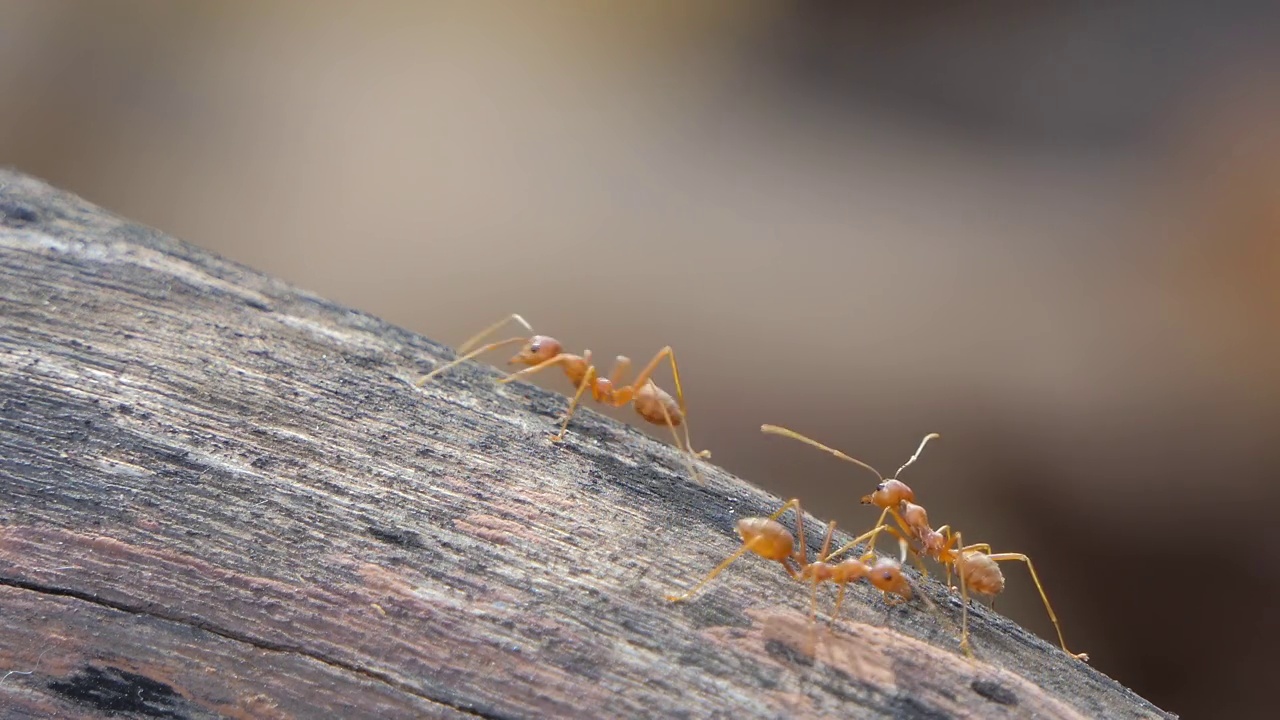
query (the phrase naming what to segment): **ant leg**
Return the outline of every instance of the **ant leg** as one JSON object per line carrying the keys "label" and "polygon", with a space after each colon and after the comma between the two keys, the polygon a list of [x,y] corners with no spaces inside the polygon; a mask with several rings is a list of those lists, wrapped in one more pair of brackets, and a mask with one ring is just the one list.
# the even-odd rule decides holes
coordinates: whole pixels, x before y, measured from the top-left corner
{"label": "ant leg", "polygon": [[[902,552],[902,561],[905,562],[906,555],[910,551],[914,563],[924,578],[928,578],[929,574],[918,553],[911,549],[905,535],[910,533],[909,528],[899,513],[892,508],[885,508],[876,524],[877,529],[873,530],[868,545],[868,552],[874,552],[876,540],[881,529],[894,535],[898,538],[900,548]],[[902,531],[898,532],[890,526],[884,525],[885,516],[892,514]],[[848,545],[842,549],[849,549]]]}
{"label": "ant leg", "polygon": [[434,377],[447,370],[461,363],[471,359],[479,355],[509,344],[528,341],[528,337],[514,337],[505,340],[489,344],[467,353],[421,377],[413,384],[417,387],[422,387]]}
{"label": "ant leg", "polygon": [[776,520],[784,514],[786,510],[794,508],[796,511],[798,519],[801,515],[800,503],[799,499],[793,498],[786,503],[778,510],[767,518],[770,520]]}
{"label": "ant leg", "polygon": [[[884,525],[884,521],[890,511],[890,508],[885,508],[873,527],[878,528]],[[868,551],[875,551],[875,542],[878,537],[878,532],[872,535],[868,543]]]}
{"label": "ant leg", "polygon": [[[567,353],[560,353],[555,356],[537,364],[509,374],[499,380],[499,384],[506,384],[516,379],[542,371],[552,366],[562,364],[570,360],[573,356]],[[590,350],[584,352],[584,358],[590,365]]]}
{"label": "ant leg", "polygon": [[774,434],[800,441],[843,460],[853,463],[874,473],[883,483],[884,479],[878,471],[868,464],[798,433],[783,427],[769,424],[761,425],[761,431],[766,434]]}
{"label": "ant leg", "polygon": [[[588,364],[588,368],[578,388],[567,409],[560,431],[552,437],[552,442],[558,442],[562,440],[567,431],[568,425],[586,389],[593,383],[596,373],[594,366]],[[589,350],[585,356],[588,363],[590,362]]]}
{"label": "ant leg", "polygon": [[614,366],[610,374],[609,379],[612,385],[616,387],[620,385],[621,379],[625,374],[631,365],[631,360],[625,356],[616,356]]}
{"label": "ant leg", "polygon": [[642,388],[665,356],[668,359],[672,370],[677,402],[683,417],[683,432],[686,446],[691,454],[707,460],[711,455],[709,449],[695,452],[691,443],[688,416],[687,404],[683,394],[677,363],[674,352],[671,346],[664,346],[639,373],[631,385],[636,388]]}
{"label": "ant leg", "polygon": [[[1010,561],[1020,561],[1025,562],[1041,596],[1049,616],[1057,631],[1061,646],[1066,653],[1078,659],[1088,661],[1088,653],[1073,653],[1067,649],[1059,622],[1051,606],[1046,593],[1038,577],[1030,558],[1026,555],[1021,553],[1000,553],[998,554],[987,554],[990,559],[997,562]],[[964,549],[972,549],[978,546],[972,546]]]}
{"label": "ant leg", "polygon": [[[828,559],[828,554],[836,526],[836,521],[829,521],[823,545],[816,562],[824,562]],[[818,580],[816,574],[812,578],[811,608],[810,617],[812,623],[816,626]],[[803,546],[799,551],[804,552]]]}
{"label": "ant leg", "polygon": [[[587,365],[587,369],[568,408],[560,431],[552,438],[555,442],[562,440],[568,425],[587,387],[591,386],[596,375],[595,367],[591,363],[591,350],[584,350],[581,360]],[[523,376],[530,375],[556,365],[560,365],[575,359],[573,355],[566,353],[560,353],[555,356],[532,366],[510,374],[499,380],[499,384],[505,384]]]}
{"label": "ant leg", "polygon": [[[667,595],[666,600],[673,602],[678,602],[686,600],[694,594],[740,557],[755,547],[755,540],[748,542],[744,542],[738,550],[733,553],[714,569],[701,581],[689,591],[679,595]],[[791,499],[767,519],[775,520],[792,507],[799,509],[799,499]]]}
{"label": "ant leg", "polygon": [[[844,553],[852,549],[858,544],[869,539],[873,540],[876,535],[882,531],[898,535],[898,531],[890,526],[881,524],[869,531],[848,542],[830,554],[827,558],[833,558]],[[868,553],[873,549],[868,545]]]}
{"label": "ant leg", "polygon": [[474,345],[503,326],[510,322],[515,321],[525,328],[532,335],[534,331],[530,324],[521,316],[514,313],[494,323],[470,338],[458,347],[458,352],[465,353]]}
{"label": "ant leg", "polygon": [[[807,546],[804,533],[804,516],[799,499],[793,499],[790,503],[794,503],[796,531],[795,559],[802,569],[807,563]],[[770,518],[776,520],[782,513],[778,513],[776,517]]]}
{"label": "ant leg", "polygon": [[666,599],[671,602],[678,602],[686,600],[695,594],[731,564],[741,557],[755,546],[755,540],[748,542],[744,542],[739,549],[730,555],[719,565],[715,568],[696,585],[691,589],[683,594],[675,595],[667,594]]}
{"label": "ant leg", "polygon": [[[919,554],[909,547],[909,543],[905,536],[910,535],[912,531],[900,514],[896,509],[890,508],[886,508],[886,512],[892,515],[902,530],[900,534],[896,533],[898,537],[900,549],[910,550],[914,563],[921,574],[926,580],[929,576],[929,573],[922,560]],[[905,562],[905,551],[902,558]]]}
{"label": "ant leg", "polygon": [[829,558],[828,551],[832,541],[836,525],[836,521],[829,521],[828,528],[818,561],[823,562]]}
{"label": "ant leg", "polygon": [[[664,404],[659,404],[665,423],[672,432],[674,443],[681,453],[685,458],[686,467],[694,480],[698,485],[705,485],[700,475],[697,471],[695,463],[694,454],[691,448],[687,445],[682,446],[680,436],[677,432],[673,421]],[[687,430],[687,416],[685,420]]]}
{"label": "ant leg", "polygon": [[[967,583],[965,578],[963,552],[958,555],[956,563],[957,572],[960,580],[962,599],[962,629],[960,646],[967,656],[971,658],[973,657],[972,649],[969,643],[967,626],[969,602],[967,588]],[[956,531],[955,536],[958,543],[961,542],[961,534]]]}

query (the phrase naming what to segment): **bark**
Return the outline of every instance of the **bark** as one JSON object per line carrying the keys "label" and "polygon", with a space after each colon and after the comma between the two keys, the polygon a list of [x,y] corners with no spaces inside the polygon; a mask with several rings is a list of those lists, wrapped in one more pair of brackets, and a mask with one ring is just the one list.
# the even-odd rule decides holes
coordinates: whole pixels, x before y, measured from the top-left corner
{"label": "bark", "polygon": [[[0,709],[4,718],[615,717],[1170,717],[1117,683],[983,607],[971,613],[976,659],[958,652],[959,602],[939,583],[916,580],[922,598],[892,608],[865,586],[850,588],[841,622],[809,624],[809,593],[770,562],[747,556],[687,604],[668,603],[663,595],[686,588],[737,547],[736,518],[770,513],[783,502],[703,461],[704,486],[692,483],[673,447],[586,409],[578,414],[564,443],[548,441],[567,399],[525,384],[495,386],[498,370],[468,362],[419,390],[412,380],[453,354],[442,345],[139,226],[15,172],[0,171]],[[824,524],[808,519],[809,544],[816,549]]]}

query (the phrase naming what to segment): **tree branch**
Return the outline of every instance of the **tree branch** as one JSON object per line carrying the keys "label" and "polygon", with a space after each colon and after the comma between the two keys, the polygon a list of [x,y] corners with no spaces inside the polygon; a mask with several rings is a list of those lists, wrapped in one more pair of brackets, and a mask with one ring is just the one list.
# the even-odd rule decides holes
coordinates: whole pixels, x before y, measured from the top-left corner
{"label": "tree branch", "polygon": [[[521,383],[497,387],[495,369],[467,362],[418,390],[412,380],[453,354],[436,343],[131,223],[15,172],[0,172],[0,675],[0,704],[21,716],[104,717],[124,712],[151,717],[920,717],[1170,717],[1108,678],[982,607],[972,613],[976,661],[958,652],[958,601],[934,581],[920,584],[922,600],[891,608],[864,586],[851,588],[836,628],[808,623],[808,593],[771,563],[747,556],[688,603],[668,603],[663,594],[686,588],[738,546],[735,519],[771,513],[782,501],[703,462],[706,487],[691,483],[676,449],[591,411],[578,413],[563,444],[548,441],[566,398]],[[816,548],[824,525],[810,518],[807,534]]]}

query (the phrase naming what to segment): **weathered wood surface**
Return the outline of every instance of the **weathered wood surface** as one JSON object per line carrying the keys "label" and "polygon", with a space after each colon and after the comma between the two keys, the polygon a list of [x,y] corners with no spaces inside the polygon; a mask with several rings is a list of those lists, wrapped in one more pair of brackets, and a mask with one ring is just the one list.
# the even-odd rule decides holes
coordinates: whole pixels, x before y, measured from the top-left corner
{"label": "weathered wood surface", "polygon": [[[976,661],[957,653],[958,602],[934,582],[925,587],[937,611],[917,601],[890,609],[865,587],[852,590],[836,632],[810,635],[806,593],[771,563],[748,557],[687,605],[664,602],[737,547],[735,518],[771,512],[781,501],[703,462],[707,486],[691,484],[674,449],[591,411],[580,412],[564,444],[547,440],[566,399],[528,385],[494,386],[495,370],[469,363],[420,391],[410,382],[452,352],[420,336],[311,295],[127,221],[14,172],[0,172],[0,717],[91,717],[233,718],[564,717],[1011,717],[1078,718],[1167,716],[1114,681],[988,610],[973,613]],[[807,527],[814,546],[823,526],[812,517]]]}

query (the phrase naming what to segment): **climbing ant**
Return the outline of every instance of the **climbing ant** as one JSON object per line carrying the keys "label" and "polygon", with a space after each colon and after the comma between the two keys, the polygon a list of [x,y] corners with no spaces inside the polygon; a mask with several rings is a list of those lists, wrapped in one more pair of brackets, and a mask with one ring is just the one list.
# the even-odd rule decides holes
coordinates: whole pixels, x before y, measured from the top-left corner
{"label": "climbing ant", "polygon": [[[888,598],[890,594],[899,595],[904,601],[912,599],[912,591],[898,563],[889,558],[882,558],[873,565],[866,564],[874,556],[869,552],[861,560],[849,559],[834,565],[828,562],[830,557],[849,549],[883,529],[879,527],[851,541],[829,556],[828,551],[837,524],[833,521],[829,522],[825,540],[817,561],[808,563],[804,532],[804,517],[799,499],[791,499],[769,517],[749,517],[738,520],[736,529],[743,542],[740,548],[731,554],[691,589],[682,594],[665,596],[668,601],[677,602],[688,600],[731,564],[749,552],[779,563],[792,579],[812,583],[811,619],[816,621],[816,586],[829,580],[840,587],[833,622],[838,614],[847,584],[865,578]],[[776,520],[789,509],[795,509],[797,530],[795,536]]]}
{"label": "climbing ant", "polygon": [[[639,415],[648,422],[669,427],[678,448],[688,455],[686,462],[692,477],[701,485],[702,480],[696,469],[695,458],[710,458],[710,451],[693,452],[687,421],[687,410],[673,349],[668,346],[659,351],[639,373],[631,384],[622,385],[623,376],[631,366],[631,360],[623,355],[617,357],[609,377],[600,377],[589,349],[580,356],[564,352],[562,344],[553,337],[543,335],[517,336],[471,349],[475,345],[509,322],[516,321],[532,334],[532,327],[519,314],[513,314],[488,327],[464,343],[459,349],[461,356],[425,375],[414,384],[421,388],[435,376],[456,365],[483,353],[514,343],[523,343],[522,349],[508,360],[508,364],[522,364],[528,366],[499,380],[500,385],[557,365],[577,388],[560,429],[551,439],[556,442],[563,439],[570,421],[588,387],[595,402],[619,408],[630,403]],[[664,358],[670,362],[676,389],[675,398],[657,385],[650,377]],[[683,441],[676,429],[677,425],[683,428]]]}
{"label": "climbing ant", "polygon": [[[789,429],[771,424],[761,425],[762,433],[779,435],[800,441],[834,456],[862,467],[873,473],[880,481],[874,492],[861,498],[862,504],[873,504],[882,509],[881,515],[876,523],[877,527],[883,525],[887,515],[894,515],[899,524],[905,526],[904,521],[896,514],[899,503],[905,501],[914,501],[915,497],[912,489],[897,478],[903,471],[917,460],[930,440],[940,438],[939,433],[930,433],[923,438],[915,453],[899,468],[892,478],[885,480],[878,470],[864,462]],[[927,577],[927,571],[921,566],[922,573]],[[903,544],[904,555],[907,546]]]}
{"label": "climbing ant", "polygon": [[[881,481],[873,493],[862,498],[861,502],[882,508],[881,516],[874,529],[867,534],[871,536],[868,547],[873,547],[877,533],[884,531],[896,536],[905,550],[910,538],[919,544],[919,550],[912,548],[913,554],[922,553],[947,568],[947,585],[953,566],[959,576],[962,599],[962,623],[961,646],[971,656],[967,630],[968,591],[971,586],[975,593],[993,598],[1004,590],[1005,580],[997,563],[1007,561],[1025,562],[1057,633],[1063,651],[1075,658],[1088,661],[1088,653],[1073,653],[1067,648],[1060,624],[1029,556],[1021,553],[992,553],[988,543],[963,545],[961,534],[945,525],[935,531],[929,526],[926,509],[916,503],[912,489],[896,478],[903,470],[917,460],[927,442],[940,436],[934,432],[925,436],[915,454],[888,481],[868,464],[788,429],[771,425],[762,425],[762,432],[793,438],[872,471]],[[884,524],[884,519],[891,514],[902,530]]]}
{"label": "climbing ant", "polygon": [[[968,590],[993,598],[1005,589],[1005,579],[997,562],[1020,561],[1025,563],[1058,635],[1061,647],[1069,656],[1088,662],[1088,653],[1073,653],[1067,648],[1060,624],[1029,556],[1022,553],[992,553],[990,544],[982,542],[964,546],[960,531],[952,531],[947,524],[934,531],[928,524],[927,513],[922,506],[903,500],[896,517],[902,518],[908,532],[919,544],[924,554],[948,569],[947,584],[950,585],[950,574],[953,566],[959,576],[963,602],[961,646],[971,655],[967,638],[967,622]],[[883,526],[884,530],[903,538],[893,527]]]}

